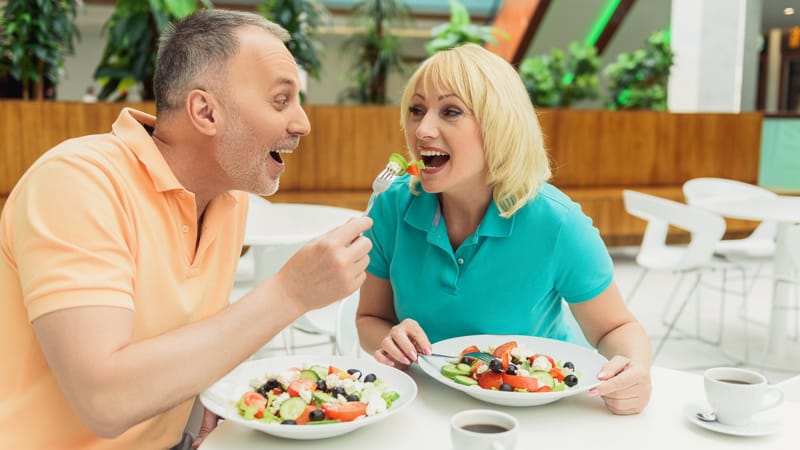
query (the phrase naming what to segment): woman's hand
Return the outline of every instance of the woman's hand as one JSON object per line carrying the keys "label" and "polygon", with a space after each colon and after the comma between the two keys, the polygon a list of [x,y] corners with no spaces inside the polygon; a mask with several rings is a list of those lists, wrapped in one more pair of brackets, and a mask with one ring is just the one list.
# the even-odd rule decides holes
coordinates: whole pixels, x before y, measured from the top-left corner
{"label": "woman's hand", "polygon": [[602,396],[607,408],[614,414],[624,415],[639,414],[649,402],[652,388],[649,370],[649,366],[645,366],[628,358],[620,356],[615,356],[603,366],[597,378],[604,382],[589,391],[590,396]]}
{"label": "woman's hand", "polygon": [[418,351],[426,355],[431,353],[431,345],[425,333],[416,321],[412,319],[405,319],[400,323],[391,328],[390,333],[381,341],[380,346],[373,355],[378,362],[404,369],[418,359]]}

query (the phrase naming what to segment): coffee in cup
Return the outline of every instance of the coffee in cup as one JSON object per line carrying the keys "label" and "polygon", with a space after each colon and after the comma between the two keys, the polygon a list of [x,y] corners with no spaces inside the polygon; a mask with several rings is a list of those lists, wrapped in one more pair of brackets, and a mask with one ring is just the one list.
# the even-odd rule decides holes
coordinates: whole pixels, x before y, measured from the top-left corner
{"label": "coffee in cup", "polygon": [[780,389],[768,385],[765,377],[759,373],[747,369],[727,367],[710,368],[704,372],[704,382],[706,398],[710,406],[714,410],[719,423],[732,426],[745,426],[749,424],[756,413],[776,407],[783,402],[783,394]]}
{"label": "coffee in cup", "polygon": [[463,450],[511,450],[515,448],[519,426],[517,419],[512,415],[499,411],[487,409],[473,409],[459,412],[454,415],[451,420],[451,438],[454,449]]}

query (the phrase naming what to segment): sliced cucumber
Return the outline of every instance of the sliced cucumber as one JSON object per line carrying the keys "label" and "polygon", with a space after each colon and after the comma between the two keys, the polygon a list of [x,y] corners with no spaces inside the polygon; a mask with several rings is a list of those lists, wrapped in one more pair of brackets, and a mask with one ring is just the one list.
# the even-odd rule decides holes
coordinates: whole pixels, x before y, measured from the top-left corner
{"label": "sliced cucumber", "polygon": [[320,379],[326,379],[328,374],[328,367],[324,367],[320,365],[311,365],[310,370],[314,371]]}
{"label": "sliced cucumber", "polygon": [[320,405],[328,403],[333,403],[337,400],[333,396],[327,393],[320,391],[312,391],[312,397],[315,403]]}
{"label": "sliced cucumber", "polygon": [[279,412],[282,420],[295,420],[302,414],[305,409],[307,405],[300,397],[292,397],[283,402],[280,407]]}
{"label": "sliced cucumber", "polygon": [[300,379],[306,379],[314,381],[318,381],[320,378],[316,371],[307,369],[301,371],[298,377]]}
{"label": "sliced cucumber", "polygon": [[477,385],[478,383],[476,380],[468,376],[461,375],[457,375],[452,379],[455,381],[460,384],[464,385],[469,386]]}
{"label": "sliced cucumber", "polygon": [[543,371],[534,371],[530,373],[531,377],[536,378],[539,386],[548,386],[552,388],[555,386],[555,381],[553,377],[547,372]]}
{"label": "sliced cucumber", "polygon": [[466,376],[470,374],[469,365],[465,371],[463,367],[458,367],[462,364],[457,365],[450,364],[442,366],[441,371],[442,375],[448,378],[453,378],[457,376]]}
{"label": "sliced cucumber", "polygon": [[456,364],[456,367],[459,372],[464,375],[469,375],[471,372],[471,366],[468,364],[463,363],[460,363]]}
{"label": "sliced cucumber", "polygon": [[340,423],[341,421],[337,419],[326,419],[324,420],[307,422],[306,425],[318,425],[325,424]]}

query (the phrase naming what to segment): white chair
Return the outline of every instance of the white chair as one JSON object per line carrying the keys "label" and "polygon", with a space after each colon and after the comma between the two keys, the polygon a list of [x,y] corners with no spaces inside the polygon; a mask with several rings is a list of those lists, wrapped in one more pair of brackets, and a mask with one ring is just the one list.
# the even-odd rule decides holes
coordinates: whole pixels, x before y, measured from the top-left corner
{"label": "white chair", "polygon": [[777,289],[780,284],[789,284],[795,287],[794,306],[786,306],[786,308],[793,311],[794,315],[794,339],[797,340],[800,338],[800,309],[800,301],[798,301],[797,289],[800,289],[800,224],[795,224],[790,227],[786,235],[786,244],[788,248],[793,269],[792,273],[778,274],[775,276],[773,289]]}
{"label": "white chair", "polygon": [[360,344],[355,322],[359,299],[359,293],[357,290],[355,293],[339,302],[339,308],[337,314],[335,340],[336,352],[338,355],[358,357],[362,356],[362,350]]}
{"label": "white chair", "polygon": [[[702,202],[727,198],[735,199],[748,198],[771,198],[778,195],[761,187],[739,181],[721,178],[704,177],[688,180],[682,187],[686,202],[691,205],[702,206]],[[715,247],[715,252],[730,259],[759,259],[763,260],[771,258],[775,252],[777,229],[777,224],[773,222],[761,222],[752,233],[745,238],[739,239],[728,239],[720,241]]]}
{"label": "white chair", "polygon": [[[250,194],[248,215],[246,224],[244,244],[251,247],[241,258],[232,297],[253,288],[259,283],[277,273],[290,257],[310,240],[345,222],[361,212],[353,210],[322,205],[304,204],[272,203],[257,195]],[[336,317],[338,301],[329,306],[306,313],[295,321],[280,334],[287,354],[293,354],[296,348],[294,331],[320,335],[326,338],[322,344],[331,344],[335,346]]]}
{"label": "white chair", "polygon": [[[702,282],[704,272],[721,270],[724,278],[728,269],[740,269],[725,261],[714,258],[714,250],[725,232],[725,221],[717,215],[692,206],[640,192],[625,190],[623,194],[625,208],[628,213],[647,221],[647,225],[639,251],[636,257],[637,264],[642,267],[642,272],[627,299],[629,303],[649,271],[668,271],[680,275],[666,306],[662,318],[668,327],[655,352],[656,357],[669,337],[690,299]],[[694,282],[672,319],[667,319],[670,304],[688,274],[694,274],[695,278]],[[667,245],[667,232],[670,225],[690,232],[690,241],[687,246]],[[699,315],[695,337],[716,345],[722,342],[725,295],[726,291],[722,290],[722,300],[720,310],[720,330],[716,342],[702,339],[699,328]]]}

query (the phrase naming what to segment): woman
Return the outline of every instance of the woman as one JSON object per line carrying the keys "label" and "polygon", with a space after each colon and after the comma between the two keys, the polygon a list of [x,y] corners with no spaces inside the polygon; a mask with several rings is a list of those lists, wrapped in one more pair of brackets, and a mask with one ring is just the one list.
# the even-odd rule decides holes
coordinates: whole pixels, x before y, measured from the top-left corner
{"label": "woman", "polygon": [[411,157],[426,164],[419,177],[401,176],[377,201],[371,213],[375,226],[366,234],[373,242],[366,283],[361,288],[357,324],[362,346],[380,362],[404,368],[417,359],[418,352],[430,354],[432,341],[470,334],[524,334],[570,341],[577,339],[565,318],[562,298],[566,300],[586,339],[610,360],[596,376],[603,382],[588,393],[602,396],[609,410],[618,414],[640,413],[650,398],[651,347],[641,326],[626,308],[613,279],[613,265],[600,235],[576,203],[547,182],[550,171],[540,126],[524,86],[512,65],[477,45],[466,45],[432,55],[412,76],[401,99],[401,123]]}

